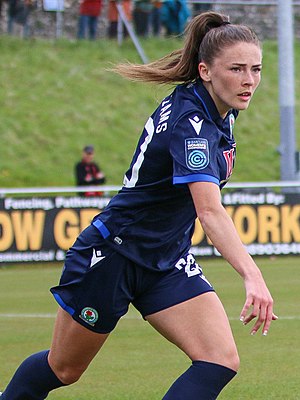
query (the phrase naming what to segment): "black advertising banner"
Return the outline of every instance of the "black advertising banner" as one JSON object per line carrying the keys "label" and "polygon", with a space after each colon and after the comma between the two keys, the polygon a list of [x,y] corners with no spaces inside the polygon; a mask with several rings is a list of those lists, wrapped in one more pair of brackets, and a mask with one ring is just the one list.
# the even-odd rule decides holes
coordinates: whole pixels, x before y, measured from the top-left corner
{"label": "black advertising banner", "polygon": [[[58,196],[54,197],[37,197],[17,198],[9,197],[0,199],[0,263],[32,262],[36,261],[44,262],[64,261],[66,250],[71,246],[78,235],[90,222],[92,218],[102,210],[111,198],[104,197],[71,197]],[[224,193],[222,200],[224,206],[231,217],[242,240],[251,255],[293,255],[300,254],[300,194],[286,194],[270,192],[255,193],[241,192]],[[197,220],[193,241],[192,251],[195,256],[218,256],[219,254],[205,235]]]}
{"label": "black advertising banner", "polygon": [[101,211],[109,201],[109,198],[95,197],[68,197],[59,196],[55,197],[8,198],[0,199],[0,263],[19,262],[29,262],[38,261],[45,262],[62,261],[65,257],[65,251],[71,246],[78,235],[89,224],[93,217]]}

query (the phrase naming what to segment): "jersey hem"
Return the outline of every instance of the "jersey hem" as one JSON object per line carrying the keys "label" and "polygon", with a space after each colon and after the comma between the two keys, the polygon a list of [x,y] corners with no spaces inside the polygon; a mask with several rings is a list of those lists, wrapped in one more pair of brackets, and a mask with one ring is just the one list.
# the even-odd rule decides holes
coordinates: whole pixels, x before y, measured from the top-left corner
{"label": "jersey hem", "polygon": [[211,182],[217,184],[219,187],[220,182],[219,179],[218,179],[213,176],[206,174],[193,174],[191,175],[181,176],[177,176],[173,177],[173,184],[182,184],[196,182]]}

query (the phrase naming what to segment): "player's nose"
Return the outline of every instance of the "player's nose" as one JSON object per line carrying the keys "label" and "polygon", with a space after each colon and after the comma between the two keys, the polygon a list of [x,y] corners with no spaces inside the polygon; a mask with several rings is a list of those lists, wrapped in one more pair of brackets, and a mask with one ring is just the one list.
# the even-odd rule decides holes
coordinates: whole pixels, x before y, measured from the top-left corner
{"label": "player's nose", "polygon": [[255,82],[255,77],[254,79],[253,72],[250,70],[248,70],[244,72],[243,77],[243,85],[252,86],[253,86]]}

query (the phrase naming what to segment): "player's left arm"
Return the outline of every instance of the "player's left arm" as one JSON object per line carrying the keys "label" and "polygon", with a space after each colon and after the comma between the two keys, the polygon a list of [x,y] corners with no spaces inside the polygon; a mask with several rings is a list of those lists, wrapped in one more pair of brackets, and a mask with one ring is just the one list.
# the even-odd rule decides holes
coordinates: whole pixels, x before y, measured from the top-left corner
{"label": "player's left arm", "polygon": [[273,300],[264,280],[260,270],[246,250],[238,235],[232,220],[221,203],[221,197],[219,187],[215,183],[207,182],[196,182],[188,184],[198,217],[205,232],[215,246],[222,255],[243,278],[246,291],[246,300],[240,316],[241,320],[246,324],[257,317],[257,319],[250,333],[254,334],[262,327],[263,335],[267,334],[272,320],[277,319],[273,312]]}

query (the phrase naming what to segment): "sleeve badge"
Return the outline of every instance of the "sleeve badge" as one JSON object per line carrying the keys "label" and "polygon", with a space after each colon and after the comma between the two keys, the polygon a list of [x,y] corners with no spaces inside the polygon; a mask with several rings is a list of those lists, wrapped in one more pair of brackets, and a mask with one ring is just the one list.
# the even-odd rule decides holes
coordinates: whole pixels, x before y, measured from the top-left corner
{"label": "sleeve badge", "polygon": [[194,170],[200,170],[206,168],[209,163],[209,148],[208,141],[203,138],[189,138],[185,140],[185,148],[186,164],[189,169]]}

